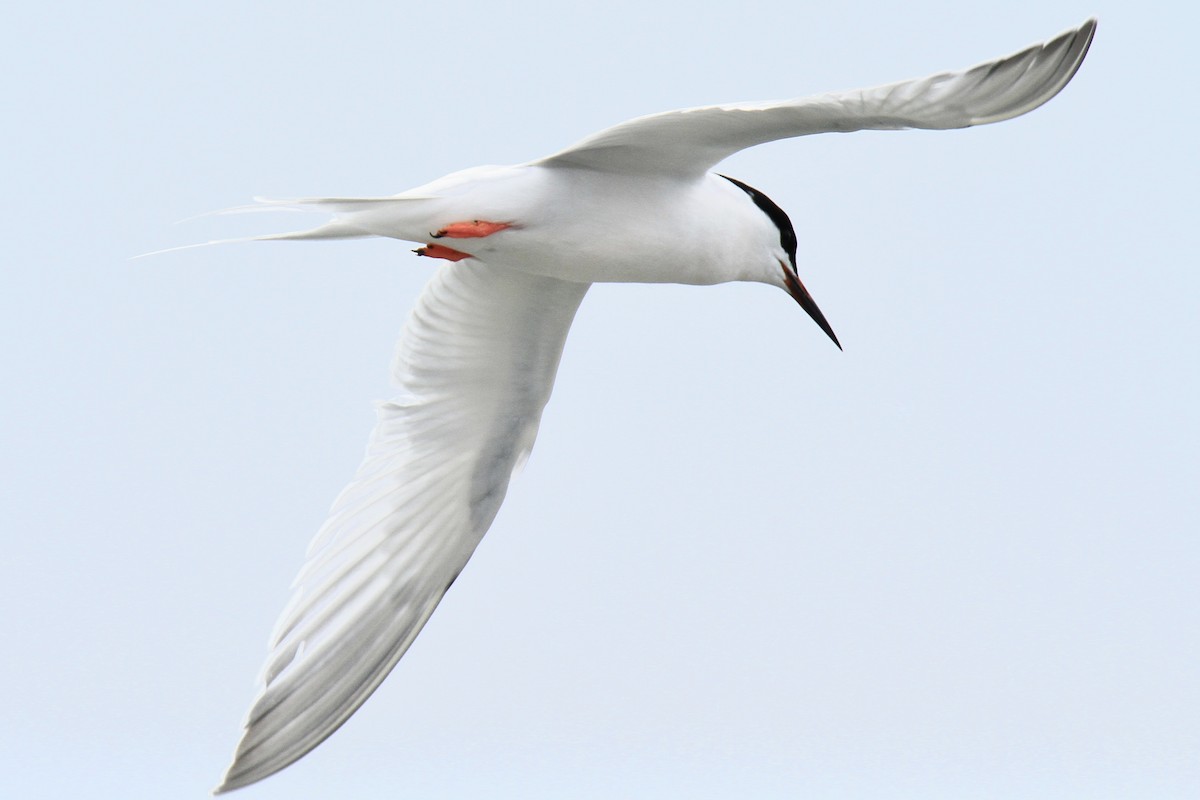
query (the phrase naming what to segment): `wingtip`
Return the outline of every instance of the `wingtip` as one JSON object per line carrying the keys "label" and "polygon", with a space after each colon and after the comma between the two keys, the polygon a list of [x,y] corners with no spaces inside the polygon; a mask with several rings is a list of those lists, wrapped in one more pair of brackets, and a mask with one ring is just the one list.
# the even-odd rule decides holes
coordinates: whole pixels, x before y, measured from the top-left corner
{"label": "wingtip", "polygon": [[226,770],[219,784],[210,791],[213,796],[223,795],[250,785],[268,776],[264,775],[249,775],[244,772],[239,775],[235,772],[239,765],[236,760]]}
{"label": "wingtip", "polygon": [[1084,62],[1093,41],[1098,24],[1098,18],[1090,17],[1081,25],[1077,28],[1064,34],[1061,38],[1069,37],[1072,41],[1068,51],[1074,51],[1071,65],[1060,84],[1051,95],[1051,97],[1072,81]]}
{"label": "wingtip", "polygon": [[218,785],[211,790],[211,795],[216,796],[226,794],[245,785],[232,779],[232,775],[237,763],[236,759],[224,772]]}
{"label": "wingtip", "polygon": [[1079,30],[1085,37],[1085,42],[1080,57],[1081,62],[1087,53],[1095,36],[1098,26],[1098,17],[1090,17]]}
{"label": "wingtip", "polygon": [[223,781],[222,783],[211,790],[211,795],[215,797],[228,794],[239,789],[244,788],[252,783],[239,783],[233,784]]}
{"label": "wingtip", "polygon": [[1098,17],[1090,17],[1073,32],[1084,40],[1077,59],[1077,64],[1082,62],[1086,56],[1094,39],[1096,31],[1098,27]]}

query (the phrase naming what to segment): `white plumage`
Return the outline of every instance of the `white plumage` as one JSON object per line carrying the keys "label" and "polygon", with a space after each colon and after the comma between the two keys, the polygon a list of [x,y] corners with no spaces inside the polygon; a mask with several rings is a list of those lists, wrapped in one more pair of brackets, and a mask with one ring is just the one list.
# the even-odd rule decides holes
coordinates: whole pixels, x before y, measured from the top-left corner
{"label": "white plumage", "polygon": [[[258,781],[300,758],[340,726],[371,694],[408,648],[489,527],[505,495],[512,472],[531,449],[572,319],[590,283],[604,280],[709,284],[742,279],[770,283],[788,291],[836,342],[836,337],[795,273],[795,236],[784,213],[752,188],[708,172],[726,156],[759,143],[810,134],[868,129],[958,128],[1004,120],[1033,110],[1063,88],[1081,64],[1096,29],[1094,19],[1048,42],[966,70],[876,88],[832,93],[798,100],[713,106],[651,115],[613,126],[547,158],[514,167],[487,167],[464,171],[390,198],[320,198],[286,203],[334,212],[334,220],[315,230],[261,239],[340,238],[375,235],[427,243],[427,254],[459,259],[442,267],[427,286],[403,330],[393,370],[400,396],[381,406],[365,459],[311,545],[291,598],[273,633],[261,691],[252,706],[232,765],[217,793]],[[478,235],[435,237],[449,225],[498,222],[503,228]]]}

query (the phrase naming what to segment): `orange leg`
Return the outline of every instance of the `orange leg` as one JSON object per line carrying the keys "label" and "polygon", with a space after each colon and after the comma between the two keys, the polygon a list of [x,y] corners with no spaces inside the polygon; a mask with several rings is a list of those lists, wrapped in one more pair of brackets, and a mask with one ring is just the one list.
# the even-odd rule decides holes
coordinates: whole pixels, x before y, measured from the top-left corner
{"label": "orange leg", "polygon": [[417,255],[422,256],[445,259],[450,261],[455,262],[471,257],[469,254],[458,251],[451,248],[436,244],[430,244],[414,250]]}
{"label": "orange leg", "polygon": [[434,238],[480,238],[488,236],[505,229],[512,227],[510,223],[501,223],[482,220],[474,220],[472,221],[451,223],[430,236]]}

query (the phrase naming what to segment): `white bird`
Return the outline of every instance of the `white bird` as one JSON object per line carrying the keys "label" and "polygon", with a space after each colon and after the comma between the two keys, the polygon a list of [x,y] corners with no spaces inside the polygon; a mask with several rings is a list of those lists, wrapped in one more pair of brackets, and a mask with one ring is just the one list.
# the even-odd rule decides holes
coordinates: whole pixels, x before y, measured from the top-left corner
{"label": "white bird", "polygon": [[321,198],[278,203],[333,212],[333,220],[313,230],[260,239],[316,239],[382,236],[426,244],[415,252],[447,260],[425,288],[403,330],[392,370],[401,395],[382,406],[362,464],[316,536],[270,642],[270,653],[234,759],[217,794],[259,781],[302,757],[338,728],[366,700],[407,650],[494,520],[515,469],[530,452],[573,317],[591,282],[619,281],[700,284],[757,280],[786,290],[836,344],[834,332],[796,274],[796,236],[787,215],[760,191],[708,170],[736,151],[769,141],[817,133],[909,128],[950,129],[1002,121],[1031,111],[1058,93],[1077,72],[1093,37],[1097,22],[1091,20],[1045,43],[968,69],[877,87],[776,102],[742,103],[671,111],[623,122],[546,158],[517,166],[473,168],[387,198]]}

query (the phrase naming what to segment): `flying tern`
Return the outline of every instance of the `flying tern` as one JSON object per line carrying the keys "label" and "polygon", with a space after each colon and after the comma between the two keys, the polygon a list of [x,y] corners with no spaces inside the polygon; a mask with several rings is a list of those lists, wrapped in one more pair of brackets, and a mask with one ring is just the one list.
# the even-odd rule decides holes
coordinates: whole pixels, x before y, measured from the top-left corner
{"label": "flying tern", "polygon": [[445,260],[420,296],[402,332],[392,370],[400,395],[380,407],[364,460],[311,545],[270,642],[268,658],[233,761],[216,793],[253,784],[301,758],[344,723],[380,684],[409,647],[492,523],[514,472],[531,450],[573,317],[591,283],[616,281],[697,284],[752,281],[775,285],[789,293],[836,345],[837,336],[797,274],[796,235],[787,215],[760,190],[710,170],[729,155],[760,143],[818,133],[874,130],[960,128],[1006,120],[1030,111],[1052,98],[1072,79],[1092,42],[1095,19],[1044,43],[971,68],[875,87],[783,101],[728,104],[664,112],[620,123],[545,158],[515,166],[468,169],[391,197],[259,201],[330,212],[333,219],[316,229],[256,239],[324,239],[384,236],[420,244],[417,254]]}

